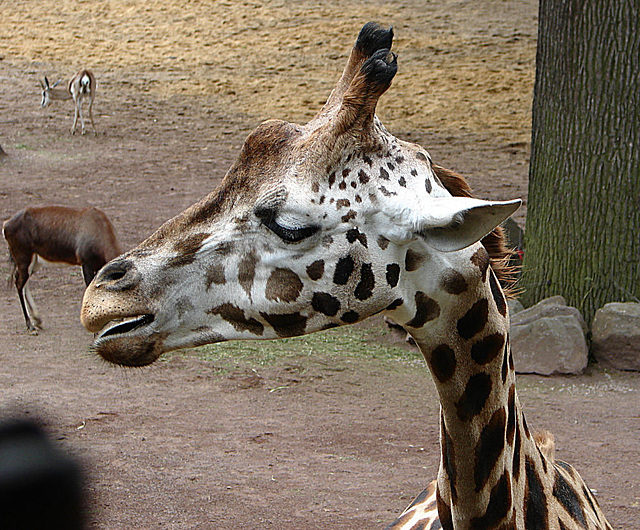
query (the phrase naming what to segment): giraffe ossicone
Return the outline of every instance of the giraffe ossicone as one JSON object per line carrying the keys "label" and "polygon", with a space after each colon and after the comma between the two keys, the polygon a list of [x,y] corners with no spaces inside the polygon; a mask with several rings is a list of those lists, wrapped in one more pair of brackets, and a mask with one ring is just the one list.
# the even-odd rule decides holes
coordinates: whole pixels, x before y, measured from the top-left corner
{"label": "giraffe ossicone", "polygon": [[92,349],[110,362],[133,366],[148,365],[168,350],[234,339],[268,339],[300,335],[352,323],[382,312],[410,331],[424,355],[435,380],[441,404],[441,463],[437,482],[391,526],[395,529],[430,525],[457,528],[609,528],[594,498],[573,469],[552,461],[529,432],[515,392],[513,363],[508,340],[508,310],[502,289],[500,260],[507,255],[498,225],[517,209],[521,201],[483,201],[473,198],[464,179],[436,165],[424,148],[391,136],[374,114],[379,97],[388,89],[397,70],[397,59],[391,49],[393,32],[370,22],[361,30],[338,84],[317,116],[304,126],[273,120],[263,123],[247,138],[238,157],[217,190],[166,223],[140,245],[102,268],[85,293],[81,316],[85,328],[98,334]]}

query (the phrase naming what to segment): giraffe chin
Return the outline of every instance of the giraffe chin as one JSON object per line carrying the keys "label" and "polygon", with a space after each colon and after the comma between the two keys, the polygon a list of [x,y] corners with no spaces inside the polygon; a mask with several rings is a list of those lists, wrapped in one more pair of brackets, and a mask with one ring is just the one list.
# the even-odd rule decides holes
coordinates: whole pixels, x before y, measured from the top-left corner
{"label": "giraffe chin", "polygon": [[159,358],[166,349],[164,345],[166,334],[162,333],[151,333],[150,326],[154,320],[153,315],[142,315],[123,321],[109,324],[100,332],[92,345],[91,350],[99,355],[108,362],[119,365],[137,367],[149,365]]}

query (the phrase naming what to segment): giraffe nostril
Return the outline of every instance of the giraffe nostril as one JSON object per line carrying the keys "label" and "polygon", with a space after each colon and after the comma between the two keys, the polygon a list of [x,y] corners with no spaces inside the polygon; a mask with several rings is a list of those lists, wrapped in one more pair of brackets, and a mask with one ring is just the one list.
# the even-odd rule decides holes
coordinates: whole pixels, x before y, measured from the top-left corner
{"label": "giraffe nostril", "polygon": [[133,287],[139,283],[140,274],[132,261],[127,259],[115,260],[107,264],[96,276],[95,283],[96,287],[105,287],[114,288],[121,290]]}

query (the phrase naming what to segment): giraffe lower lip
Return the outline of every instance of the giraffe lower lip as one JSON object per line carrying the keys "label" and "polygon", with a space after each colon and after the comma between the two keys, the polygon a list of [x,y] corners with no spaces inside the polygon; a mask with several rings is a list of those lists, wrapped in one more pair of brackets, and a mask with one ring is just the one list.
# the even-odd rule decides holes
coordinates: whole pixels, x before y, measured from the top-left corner
{"label": "giraffe lower lip", "polygon": [[144,314],[108,324],[104,330],[99,334],[98,338],[100,339],[116,335],[121,335],[129,333],[151,324],[154,320],[154,316],[151,314]]}

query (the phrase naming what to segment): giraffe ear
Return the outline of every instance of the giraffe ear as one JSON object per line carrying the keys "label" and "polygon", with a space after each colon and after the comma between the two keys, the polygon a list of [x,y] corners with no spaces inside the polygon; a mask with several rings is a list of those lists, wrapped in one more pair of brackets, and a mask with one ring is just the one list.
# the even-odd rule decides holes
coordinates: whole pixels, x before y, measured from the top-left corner
{"label": "giraffe ear", "polygon": [[515,212],[523,202],[519,199],[508,201],[485,201],[477,199],[462,197],[448,197],[435,199],[433,204],[429,204],[429,212],[418,220],[416,233],[425,240],[428,245],[440,251],[447,252],[457,251],[467,247],[480,240]]}

